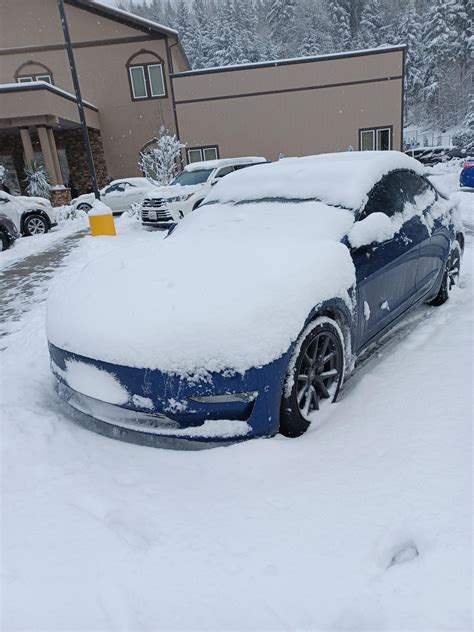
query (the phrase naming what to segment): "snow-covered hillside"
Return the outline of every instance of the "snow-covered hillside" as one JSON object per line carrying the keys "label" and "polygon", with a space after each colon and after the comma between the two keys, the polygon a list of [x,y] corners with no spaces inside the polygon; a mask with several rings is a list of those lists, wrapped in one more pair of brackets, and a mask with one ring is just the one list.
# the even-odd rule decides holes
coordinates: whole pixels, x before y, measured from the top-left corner
{"label": "snow-covered hillside", "polygon": [[[326,408],[319,424],[299,439],[271,438],[200,452],[175,452],[135,446],[104,438],[74,425],[53,389],[44,328],[44,293],[54,279],[38,277],[29,305],[9,314],[1,344],[2,495],[2,630],[63,630],[251,630],[464,631],[472,630],[472,530],[472,289],[474,193],[457,191],[468,234],[461,284],[442,308],[419,308],[372,353],[348,381],[337,404]],[[452,191],[458,189],[455,173],[430,170],[436,184]],[[132,220],[122,221],[122,239],[158,239],[157,235],[133,230]],[[77,254],[73,253],[62,265],[72,265]]]}

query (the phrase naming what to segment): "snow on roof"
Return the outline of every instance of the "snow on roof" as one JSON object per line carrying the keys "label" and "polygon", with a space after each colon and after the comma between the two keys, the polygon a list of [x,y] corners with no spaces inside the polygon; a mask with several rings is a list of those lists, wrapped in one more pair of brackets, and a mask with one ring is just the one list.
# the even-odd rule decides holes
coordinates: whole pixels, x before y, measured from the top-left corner
{"label": "snow on roof", "polygon": [[[29,90],[45,89],[67,97],[68,98],[76,101],[76,97],[72,94],[55,85],[54,85],[42,80],[26,82],[17,83],[19,82],[0,84],[0,92],[31,91]],[[83,104],[98,111],[97,106],[83,99]]]}
{"label": "snow on roof", "polygon": [[177,73],[173,75],[178,77],[193,74],[203,74],[211,72],[234,70],[241,70],[246,69],[284,65],[295,63],[302,63],[314,61],[319,61],[327,59],[334,59],[355,56],[360,56],[379,53],[400,51],[406,49],[406,45],[392,45],[390,46],[382,46],[373,48],[363,49],[311,56],[278,59],[256,62],[222,66],[216,66]]}
{"label": "snow on roof", "polygon": [[277,162],[258,165],[251,169],[246,169],[230,174],[215,186],[205,201],[233,202],[269,198],[300,199],[316,199],[333,206],[341,206],[348,209],[357,210],[365,204],[369,191],[382,176],[396,169],[408,169],[422,175],[425,168],[417,160],[397,151],[354,151],[284,159]]}
{"label": "snow on roof", "polygon": [[202,169],[213,169],[228,165],[267,163],[267,159],[263,157],[239,157],[237,158],[230,158],[196,162],[187,165],[184,169],[186,171],[194,171]]}
{"label": "snow on roof", "polygon": [[79,0],[79,4],[84,6],[93,8],[95,6],[106,12],[129,20],[141,25],[149,28],[178,36],[178,32],[175,30],[160,24],[156,22],[137,15],[123,9],[108,5],[98,0]]}

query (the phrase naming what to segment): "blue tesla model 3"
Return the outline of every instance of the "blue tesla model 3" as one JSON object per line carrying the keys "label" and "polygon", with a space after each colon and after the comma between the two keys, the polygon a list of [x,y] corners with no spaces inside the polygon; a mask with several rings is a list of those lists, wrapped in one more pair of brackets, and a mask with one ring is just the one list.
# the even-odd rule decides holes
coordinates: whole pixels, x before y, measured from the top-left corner
{"label": "blue tesla model 3", "polygon": [[[300,436],[316,419],[321,408],[334,401],[359,356],[418,304],[442,305],[459,277],[464,238],[456,204],[436,190],[417,161],[398,152],[351,152],[281,160],[235,172],[216,185],[198,210],[183,219],[165,239],[145,243],[85,264],[72,280],[70,274],[52,290],[47,307],[47,329],[52,370],[57,381],[58,394],[69,404],[70,417],[89,429],[114,438],[152,446],[193,449],[282,433],[290,438]],[[145,295],[136,288],[140,286],[148,289]]]}

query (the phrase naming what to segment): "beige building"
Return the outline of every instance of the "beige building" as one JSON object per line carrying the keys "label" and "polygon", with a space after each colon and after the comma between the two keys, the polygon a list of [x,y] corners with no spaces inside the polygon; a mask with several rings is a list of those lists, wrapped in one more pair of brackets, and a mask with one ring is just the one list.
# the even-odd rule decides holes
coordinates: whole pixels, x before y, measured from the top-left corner
{"label": "beige building", "polygon": [[225,68],[184,72],[172,76],[180,136],[188,143],[188,157],[197,159],[199,153],[192,148],[215,146],[221,157],[245,155],[263,155],[272,160],[277,159],[281,153],[286,156],[307,155],[352,149],[401,149],[404,46],[385,49],[337,54],[296,60],[254,64]]}
{"label": "beige building", "polygon": [[[187,144],[185,161],[261,154],[269,158],[352,149],[400,149],[402,131],[404,47],[400,47],[192,72],[175,31],[92,0],[64,0],[100,186],[110,178],[140,175],[137,164],[139,153],[162,124]],[[53,185],[69,185],[78,192],[91,190],[75,97],[56,0],[0,0],[0,164],[6,165],[13,190],[24,189],[23,163],[34,158],[44,162]],[[64,193],[56,193],[57,201],[64,199]]]}

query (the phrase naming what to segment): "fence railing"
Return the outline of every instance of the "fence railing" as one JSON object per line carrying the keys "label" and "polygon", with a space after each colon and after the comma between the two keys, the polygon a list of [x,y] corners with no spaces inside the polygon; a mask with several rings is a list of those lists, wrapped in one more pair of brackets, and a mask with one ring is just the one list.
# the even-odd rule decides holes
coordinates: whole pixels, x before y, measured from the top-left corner
{"label": "fence railing", "polygon": [[438,147],[443,146],[452,147],[452,135],[432,132],[421,132],[416,130],[414,131],[408,131],[403,133],[403,141],[406,149],[421,147]]}

